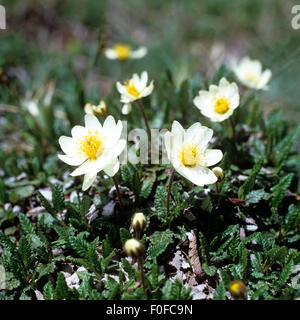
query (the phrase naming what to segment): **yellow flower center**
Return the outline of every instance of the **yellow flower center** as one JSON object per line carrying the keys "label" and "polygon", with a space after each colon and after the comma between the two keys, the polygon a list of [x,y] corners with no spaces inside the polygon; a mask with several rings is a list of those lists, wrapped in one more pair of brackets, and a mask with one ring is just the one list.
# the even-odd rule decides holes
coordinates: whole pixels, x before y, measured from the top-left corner
{"label": "yellow flower center", "polygon": [[86,135],[81,139],[79,139],[78,144],[78,145],[80,152],[87,156],[89,160],[96,160],[99,155],[101,155],[103,148],[102,144],[103,142],[104,141],[99,138],[99,134],[97,130],[93,129],[94,130],[89,130],[87,135]]}
{"label": "yellow flower center", "polygon": [[221,98],[217,100],[214,106],[215,113],[216,112],[220,114],[225,114],[229,109],[229,105],[228,100],[224,98]]}
{"label": "yellow flower center", "polygon": [[136,98],[138,98],[140,94],[140,92],[136,89],[132,80],[133,79],[129,80],[129,82],[125,82],[126,88],[128,93]]}
{"label": "yellow flower center", "polygon": [[246,78],[250,80],[256,85],[257,85],[259,81],[258,77],[251,72],[247,72],[246,74]]}
{"label": "yellow flower center", "polygon": [[236,283],[231,284],[230,288],[232,292],[236,293],[237,295],[240,291],[240,286],[239,282],[234,282]]}
{"label": "yellow flower center", "polygon": [[114,49],[118,57],[118,59],[123,60],[125,60],[129,58],[131,51],[131,47],[127,45],[123,44],[118,44],[114,46]]}
{"label": "yellow flower center", "polygon": [[184,165],[186,167],[193,167],[198,164],[200,164],[205,156],[205,154],[201,155],[201,149],[194,144],[188,143],[184,145],[180,153],[180,160],[183,166]]}

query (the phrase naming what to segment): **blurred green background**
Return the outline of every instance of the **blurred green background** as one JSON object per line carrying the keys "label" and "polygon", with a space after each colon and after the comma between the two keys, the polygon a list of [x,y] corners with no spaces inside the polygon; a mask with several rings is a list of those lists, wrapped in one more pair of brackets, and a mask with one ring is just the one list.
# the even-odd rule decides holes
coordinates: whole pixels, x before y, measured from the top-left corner
{"label": "blurred green background", "polygon": [[[55,88],[52,104],[56,109],[52,116],[55,123],[54,128],[46,128],[52,114],[38,120],[49,135],[55,129],[55,136],[70,132],[59,122],[60,110],[67,113],[71,125],[82,119],[84,102],[97,103],[100,96],[110,101],[110,94],[115,94],[115,99],[110,113],[117,115],[120,110],[115,84],[117,80],[124,80],[132,73],[147,70],[157,86],[166,70],[172,70],[177,86],[185,79],[207,79],[208,84],[223,61],[230,65],[234,59],[239,59],[246,55],[262,61],[264,68],[270,68],[273,73],[270,90],[262,93],[263,108],[269,113],[273,108],[281,108],[285,117],[299,123],[300,92],[299,87],[300,30],[293,30],[291,26],[291,7],[297,3],[291,0],[237,0],[233,1],[215,0],[79,0],[8,0],[1,3],[6,7],[7,21],[7,30],[0,30],[0,66],[2,74],[0,110],[18,113],[16,107],[26,105],[34,98],[40,98],[53,84]],[[105,45],[109,46],[121,42],[128,43],[134,46],[145,45],[149,51],[145,58],[124,63],[108,60],[97,50]],[[10,114],[7,119],[1,118],[0,135],[12,133],[17,134],[18,117]],[[29,127],[32,120],[27,120],[27,126],[34,130],[34,126]]]}

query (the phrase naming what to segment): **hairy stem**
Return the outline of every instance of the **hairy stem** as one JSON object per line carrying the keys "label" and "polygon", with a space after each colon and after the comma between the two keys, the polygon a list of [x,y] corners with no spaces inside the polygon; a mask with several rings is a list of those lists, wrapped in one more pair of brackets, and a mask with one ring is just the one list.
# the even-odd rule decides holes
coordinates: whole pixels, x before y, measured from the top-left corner
{"label": "hairy stem", "polygon": [[143,288],[144,293],[147,298],[148,300],[149,298],[149,297],[147,289],[145,280],[145,276],[143,264],[143,259],[144,258],[140,257],[138,259],[138,267],[141,273],[141,277]]}
{"label": "hairy stem", "polygon": [[169,213],[170,197],[171,193],[171,189],[174,177],[175,171],[175,170],[173,167],[171,170],[169,183],[168,187],[166,203],[166,215],[167,217]]}
{"label": "hairy stem", "polygon": [[229,118],[232,129],[234,139],[237,144],[236,132],[235,129],[235,126],[233,122],[232,116],[229,117]]}
{"label": "hairy stem", "polygon": [[113,176],[112,179],[113,179],[117,194],[120,206],[121,212],[124,217],[125,213],[125,212],[123,203],[122,198],[119,187],[117,180],[115,176]]}
{"label": "hairy stem", "polygon": [[149,146],[151,149],[151,131],[147,117],[145,111],[143,104],[141,100],[136,100],[136,102],[139,106],[141,112],[144,119],[147,131],[149,144],[150,144]]}

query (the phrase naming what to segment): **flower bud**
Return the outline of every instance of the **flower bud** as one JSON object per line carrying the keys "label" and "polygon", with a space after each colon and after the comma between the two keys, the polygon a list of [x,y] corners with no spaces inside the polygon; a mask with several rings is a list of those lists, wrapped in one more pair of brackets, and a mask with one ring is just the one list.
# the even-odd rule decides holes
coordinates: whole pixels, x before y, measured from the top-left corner
{"label": "flower bud", "polygon": [[135,258],[139,258],[143,256],[145,251],[144,245],[141,242],[141,241],[134,239],[130,239],[125,242],[124,249],[127,255],[132,257]]}
{"label": "flower bud", "polygon": [[104,101],[102,100],[101,99],[98,106],[97,104],[97,106],[90,103],[86,103],[84,107],[84,110],[86,114],[91,114],[97,116],[105,116],[107,112],[107,107]]}
{"label": "flower bud", "polygon": [[145,215],[141,212],[137,212],[139,213],[135,213],[132,219],[132,226],[134,230],[138,233],[142,232],[146,225],[146,219]]}
{"label": "flower bud", "polygon": [[246,299],[247,297],[246,292],[247,290],[245,285],[242,280],[238,280],[230,283],[229,288],[230,291],[233,298],[236,299]]}
{"label": "flower bud", "polygon": [[212,169],[213,172],[218,179],[219,181],[223,179],[224,178],[224,174],[223,169],[219,167],[216,167]]}

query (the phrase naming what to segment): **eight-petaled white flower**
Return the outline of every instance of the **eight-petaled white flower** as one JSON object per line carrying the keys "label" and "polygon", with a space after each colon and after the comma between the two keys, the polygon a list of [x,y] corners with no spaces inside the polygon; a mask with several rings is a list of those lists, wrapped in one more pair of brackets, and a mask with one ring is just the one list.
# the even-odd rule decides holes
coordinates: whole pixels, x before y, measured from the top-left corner
{"label": "eight-petaled white flower", "polygon": [[193,102],[203,115],[211,119],[211,121],[218,122],[223,121],[231,116],[236,108],[239,106],[240,98],[238,87],[235,82],[230,83],[224,78],[222,78],[219,83],[219,86],[214,85],[210,85],[209,91],[201,90],[199,91],[199,95],[194,98]]}
{"label": "eight-petaled white flower", "polygon": [[98,172],[102,170],[111,177],[115,175],[119,169],[119,162],[118,157],[125,147],[126,141],[120,138],[122,130],[122,122],[120,121],[116,124],[115,120],[112,116],[108,116],[105,120],[102,126],[96,117],[90,114],[85,116],[85,127],[81,126],[74,126],[71,131],[72,137],[62,136],[59,139],[59,143],[65,155],[58,155],[59,158],[66,163],[72,166],[80,166],[71,173],[71,176],[75,176],[84,175],[84,179],[82,188],[84,192],[91,186],[95,179]]}
{"label": "eight-petaled white flower", "polygon": [[131,103],[142,98],[147,96],[151,94],[154,88],[153,81],[153,79],[150,83],[148,87],[147,85],[148,79],[148,74],[145,70],[141,75],[140,78],[137,74],[133,74],[132,78],[124,83],[123,85],[119,82],[116,83],[117,88],[121,95],[121,102],[124,103],[122,110],[123,115],[124,114],[129,114],[131,111]]}
{"label": "eight-petaled white flower", "polygon": [[147,48],[143,46],[142,46],[135,50],[132,50],[131,46],[124,44],[117,44],[111,48],[107,48],[104,52],[105,56],[109,59],[116,59],[124,61],[124,60],[131,59],[139,59],[144,57],[147,53]]}
{"label": "eight-petaled white flower", "polygon": [[271,70],[267,69],[263,72],[261,62],[257,60],[252,60],[248,57],[244,57],[240,62],[233,67],[233,70],[241,83],[247,87],[259,90],[261,89],[265,90],[268,89],[267,84],[270,80],[272,74]]}
{"label": "eight-petaled white flower", "polygon": [[177,172],[196,185],[201,186],[208,184],[212,184],[216,182],[217,178],[213,171],[207,168],[209,166],[213,166],[221,160],[223,156],[222,151],[217,149],[207,149],[208,144],[213,135],[213,130],[201,125],[199,122],[194,124],[186,130],[181,126],[179,122],[174,121],[172,125],[172,130],[164,135],[164,141],[168,157],[174,168]]}

